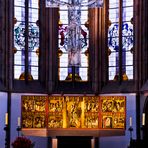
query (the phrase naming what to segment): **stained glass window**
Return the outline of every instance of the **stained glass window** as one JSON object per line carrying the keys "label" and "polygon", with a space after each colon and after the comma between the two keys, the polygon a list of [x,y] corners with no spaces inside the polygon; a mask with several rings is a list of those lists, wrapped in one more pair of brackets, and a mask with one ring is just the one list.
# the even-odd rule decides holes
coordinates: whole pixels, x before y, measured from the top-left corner
{"label": "stained glass window", "polygon": [[39,51],[39,25],[38,21],[39,15],[39,1],[37,0],[14,0],[14,79],[18,79],[23,80],[25,79],[25,75],[27,72],[28,76],[28,79],[31,80],[37,80],[38,78],[38,71]]}
{"label": "stained glass window", "polygon": [[[59,69],[58,67],[59,75],[59,80],[62,81],[87,81],[88,79],[88,52],[89,42],[88,44],[89,32],[87,27],[88,19],[88,8],[86,7],[73,9],[73,11],[71,8],[67,8],[67,6],[61,6],[59,10],[59,47],[58,51],[59,59]],[[75,18],[78,20],[76,21],[80,23],[80,28],[76,29],[79,33],[79,31],[81,32],[79,36],[78,36],[80,44],[79,45],[81,46],[79,51],[76,52],[75,53],[73,48],[70,52],[68,49],[70,45],[70,44],[75,44],[75,40],[73,43],[71,42],[72,40],[69,41],[68,34],[68,29],[75,30],[68,27],[70,26],[70,25],[73,20],[70,18],[73,18],[72,15],[76,16],[80,16]],[[77,35],[79,34],[74,34]]]}
{"label": "stained glass window", "polygon": [[[122,80],[129,80],[133,79],[133,0],[109,0],[109,20],[108,39],[109,67],[109,80],[118,80],[119,78],[119,74],[122,74]],[[121,15],[122,12],[122,17],[120,17]],[[123,33],[118,33],[121,32]],[[121,46],[120,44],[121,41]]]}

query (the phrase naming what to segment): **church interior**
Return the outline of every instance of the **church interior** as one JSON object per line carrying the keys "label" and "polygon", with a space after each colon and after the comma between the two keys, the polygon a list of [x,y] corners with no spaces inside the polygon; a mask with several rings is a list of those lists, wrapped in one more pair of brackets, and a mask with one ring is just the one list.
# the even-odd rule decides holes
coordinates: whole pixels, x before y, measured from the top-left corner
{"label": "church interior", "polygon": [[145,0],[140,1],[134,0],[10,0],[0,0],[0,104],[0,148],[77,148],[146,148],[148,145],[148,60],[148,2]]}

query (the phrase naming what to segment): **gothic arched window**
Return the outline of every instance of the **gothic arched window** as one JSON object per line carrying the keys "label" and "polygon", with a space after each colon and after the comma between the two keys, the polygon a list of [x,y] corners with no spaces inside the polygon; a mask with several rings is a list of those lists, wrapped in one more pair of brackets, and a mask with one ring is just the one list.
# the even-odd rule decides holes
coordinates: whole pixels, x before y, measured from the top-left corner
{"label": "gothic arched window", "polygon": [[39,63],[39,19],[39,1],[37,0],[14,0],[14,79],[25,80],[38,80],[39,74],[38,75]]}
{"label": "gothic arched window", "polygon": [[[61,6],[59,10],[59,40],[58,59],[59,63],[58,70],[58,76],[59,81],[88,81],[88,70],[89,66],[88,61],[88,51],[89,43],[88,18],[88,7],[86,6],[78,9],[78,8],[73,7]],[[74,23],[76,23],[76,28],[72,28],[74,27]],[[73,38],[71,35],[68,34],[73,34]],[[68,37],[72,37],[71,39]],[[74,20],[75,22],[73,23]]]}
{"label": "gothic arched window", "polygon": [[108,75],[108,79],[111,80],[124,80],[122,81],[128,80],[132,80],[133,78],[133,31],[133,0],[109,0],[109,13],[108,20],[109,18],[108,37],[108,57],[109,55],[108,62],[108,71],[109,71]]}

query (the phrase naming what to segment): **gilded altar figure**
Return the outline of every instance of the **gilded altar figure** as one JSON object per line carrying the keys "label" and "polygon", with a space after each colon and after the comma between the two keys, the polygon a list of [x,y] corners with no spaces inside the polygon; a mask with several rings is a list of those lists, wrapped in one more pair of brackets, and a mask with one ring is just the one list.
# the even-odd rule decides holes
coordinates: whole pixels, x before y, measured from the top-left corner
{"label": "gilded altar figure", "polygon": [[69,121],[68,126],[69,127],[73,127],[80,128],[81,126],[81,115],[82,111],[81,106],[81,101],[79,97],[75,98],[77,97],[73,97],[71,98],[70,99],[70,100],[66,102],[67,110],[67,116],[68,120],[66,121]]}

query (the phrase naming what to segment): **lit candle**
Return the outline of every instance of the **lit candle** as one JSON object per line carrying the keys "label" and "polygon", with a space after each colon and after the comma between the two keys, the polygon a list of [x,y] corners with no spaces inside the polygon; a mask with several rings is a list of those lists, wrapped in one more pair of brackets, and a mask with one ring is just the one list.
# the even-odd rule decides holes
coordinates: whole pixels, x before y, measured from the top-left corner
{"label": "lit candle", "polygon": [[18,117],[18,126],[20,126],[20,117]]}
{"label": "lit candle", "polygon": [[5,125],[8,125],[8,113],[5,113]]}
{"label": "lit candle", "polygon": [[144,127],[145,123],[145,113],[143,113],[142,116],[142,124]]}
{"label": "lit candle", "polygon": [[130,117],[130,127],[132,127],[132,117]]}

